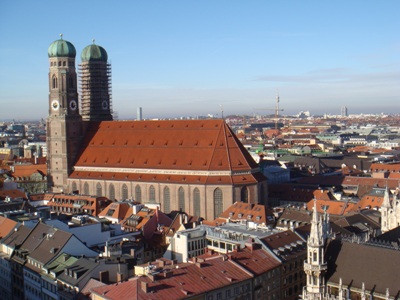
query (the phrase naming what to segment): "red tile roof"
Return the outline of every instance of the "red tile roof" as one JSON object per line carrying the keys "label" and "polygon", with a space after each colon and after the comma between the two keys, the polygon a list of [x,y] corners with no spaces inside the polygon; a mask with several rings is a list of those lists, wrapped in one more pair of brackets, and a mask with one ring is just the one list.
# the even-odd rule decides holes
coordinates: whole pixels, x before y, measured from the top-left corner
{"label": "red tile roof", "polygon": [[229,219],[234,222],[235,221],[245,220],[252,221],[259,224],[268,224],[274,222],[273,217],[273,212],[264,205],[260,204],[253,204],[241,202],[236,202],[225,210],[218,218],[221,219],[225,221],[225,222]]}
{"label": "red tile roof", "polygon": [[19,190],[15,189],[11,189],[13,190],[0,190],[0,199],[7,197],[7,196],[13,199],[16,198],[28,199],[24,191]]}
{"label": "red tile roof", "polygon": [[10,219],[0,216],[0,238],[2,238],[4,237],[13,230],[18,223]]}
{"label": "red tile roof", "polygon": [[[358,204],[347,202],[349,201],[345,201],[323,200],[317,200],[317,212],[322,213],[324,212],[324,208],[325,208],[327,209],[327,213],[331,215],[343,215],[352,211],[354,211],[358,209]],[[312,200],[307,203],[307,209],[312,212],[314,205],[314,200]]]}
{"label": "red tile roof", "polygon": [[24,165],[20,165],[16,164],[18,165],[14,165],[14,170],[12,173],[13,177],[29,177],[33,174],[35,173],[39,173],[46,177],[47,173],[47,165],[45,164],[39,164],[33,165],[35,164]]}
{"label": "red tile roof", "polygon": [[[84,143],[83,151],[78,158],[72,178],[98,178],[100,173],[103,178],[121,180],[148,180],[179,182],[183,181],[221,184],[244,183],[255,182],[265,179],[261,173],[257,171],[258,165],[243,146],[226,123],[222,120],[181,120],[179,121],[106,121],[98,123],[93,123],[87,134],[87,138]],[[225,174],[210,176],[205,172],[203,176],[185,175],[174,175],[174,170],[201,171],[229,171]],[[158,170],[171,170],[163,174],[148,174],[147,169]],[[252,170],[255,174],[231,174],[231,172],[248,172]],[[120,172],[121,168],[128,169],[135,169],[135,172]]]}
{"label": "red tile roof", "polygon": [[[191,296],[198,295],[233,284],[241,282],[253,278],[252,274],[233,261],[225,258],[222,256],[208,258],[203,262],[194,263],[192,262],[172,266],[170,265],[163,268],[164,270],[168,270],[166,274],[162,272],[154,276],[154,281],[147,276],[136,277],[128,281],[117,284],[100,287],[92,289],[92,293],[98,295],[99,299],[118,300],[135,298],[136,299],[184,299]],[[147,286],[147,293],[143,290],[142,286]]]}

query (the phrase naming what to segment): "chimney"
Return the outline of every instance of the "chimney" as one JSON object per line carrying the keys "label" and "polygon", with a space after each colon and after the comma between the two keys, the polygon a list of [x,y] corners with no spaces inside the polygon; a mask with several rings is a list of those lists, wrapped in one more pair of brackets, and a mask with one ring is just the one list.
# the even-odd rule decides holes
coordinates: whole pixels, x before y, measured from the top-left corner
{"label": "chimney", "polygon": [[117,282],[121,282],[124,280],[123,276],[124,278],[123,273],[117,272]]}
{"label": "chimney", "polygon": [[164,267],[166,263],[165,260],[157,259],[156,261],[158,262],[158,266],[160,267]]}
{"label": "chimney", "polygon": [[141,288],[144,293],[148,293],[148,284],[147,282],[141,281]]}
{"label": "chimney", "polygon": [[164,270],[163,274],[164,276],[164,278],[170,278],[171,277],[173,272],[171,271],[173,270]]}
{"label": "chimney", "polygon": [[[181,212],[179,215],[180,220],[180,224],[183,224],[183,215]],[[181,208],[180,208],[181,210],[183,209]]]}
{"label": "chimney", "polygon": [[107,271],[100,271],[99,274],[99,281],[103,283],[108,284],[109,282],[109,272]]}

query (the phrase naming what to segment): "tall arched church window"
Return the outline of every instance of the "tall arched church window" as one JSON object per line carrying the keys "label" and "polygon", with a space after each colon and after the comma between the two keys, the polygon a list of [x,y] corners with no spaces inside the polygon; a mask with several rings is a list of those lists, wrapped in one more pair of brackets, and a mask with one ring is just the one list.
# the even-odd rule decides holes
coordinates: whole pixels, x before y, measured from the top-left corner
{"label": "tall arched church window", "polygon": [[103,196],[102,187],[100,183],[97,183],[96,188],[96,196],[99,197]]}
{"label": "tall arched church window", "polygon": [[200,210],[200,192],[198,188],[195,188],[193,192],[193,199],[194,215],[198,217],[199,217],[201,213]]}
{"label": "tall arched church window", "polygon": [[180,210],[185,211],[185,193],[183,188],[181,186],[178,190],[178,205]]}
{"label": "tall arched church window", "polygon": [[122,198],[122,200],[124,200],[128,199],[128,188],[126,184],[123,184],[122,189],[122,194],[121,192]]}
{"label": "tall arched church window", "polygon": [[89,186],[87,182],[85,182],[84,187],[84,195],[89,195]]}
{"label": "tall arched church window", "polygon": [[155,195],[155,189],[153,185],[151,185],[149,189],[149,201],[150,203],[154,203],[156,202]]}
{"label": "tall arched church window", "polygon": [[164,212],[166,213],[170,213],[171,210],[170,205],[170,191],[169,187],[166,186],[163,191],[164,208]]}
{"label": "tall arched church window", "polygon": [[54,75],[53,74],[52,81],[52,88],[54,89],[58,88],[58,84],[57,77]]}
{"label": "tall arched church window", "polygon": [[138,184],[135,188],[135,199],[133,200],[140,202],[142,202],[142,199],[141,188]]}
{"label": "tall arched church window", "polygon": [[113,184],[110,184],[109,187],[109,199],[114,201],[115,199],[115,188]]}
{"label": "tall arched church window", "polygon": [[78,191],[77,186],[76,182],[72,182],[72,192],[76,191],[77,189]]}
{"label": "tall arched church window", "polygon": [[72,76],[70,76],[69,79],[69,88],[74,88],[74,80]]}
{"label": "tall arched church window", "polygon": [[223,194],[221,189],[220,188],[216,188],[214,191],[213,195],[214,205],[214,219],[218,217],[219,217],[220,213],[221,215],[223,211]]}
{"label": "tall arched church window", "polygon": [[247,203],[248,201],[248,190],[246,186],[243,186],[241,189],[241,198],[240,196],[241,201]]}

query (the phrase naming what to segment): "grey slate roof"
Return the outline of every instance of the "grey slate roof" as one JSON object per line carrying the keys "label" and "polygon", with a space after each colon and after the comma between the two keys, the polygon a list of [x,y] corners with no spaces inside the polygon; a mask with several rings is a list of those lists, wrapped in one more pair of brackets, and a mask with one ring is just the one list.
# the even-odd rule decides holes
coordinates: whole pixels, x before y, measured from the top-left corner
{"label": "grey slate roof", "polygon": [[364,282],[366,290],[374,290],[376,293],[385,294],[388,287],[391,296],[400,293],[400,278],[398,268],[400,264],[400,251],[366,244],[360,244],[337,240],[331,240],[327,246],[326,257],[328,264],[328,271],[326,275],[327,282],[339,283],[341,277],[344,285],[360,289]]}

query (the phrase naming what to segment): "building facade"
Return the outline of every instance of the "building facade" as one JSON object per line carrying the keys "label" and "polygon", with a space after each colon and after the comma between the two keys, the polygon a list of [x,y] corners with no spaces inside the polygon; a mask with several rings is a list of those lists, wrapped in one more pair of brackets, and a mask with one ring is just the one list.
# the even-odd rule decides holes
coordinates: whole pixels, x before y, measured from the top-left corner
{"label": "building facade", "polygon": [[[110,89],[111,75],[107,54],[104,48],[93,44],[82,50],[80,67],[81,91],[81,104],[78,104],[75,64],[76,51],[73,45],[61,38],[50,45],[49,52],[50,69],[49,76],[49,115],[47,123],[48,163],[48,187],[54,192],[68,192],[76,191],[84,195],[105,196],[112,200],[132,199],[142,203],[158,203],[163,211],[181,210],[193,215],[214,219],[233,203],[242,200],[249,203],[266,203],[267,183],[257,164],[249,154],[226,123],[222,120],[140,121],[112,121],[112,115]],[[81,106],[81,114],[77,107]]]}

